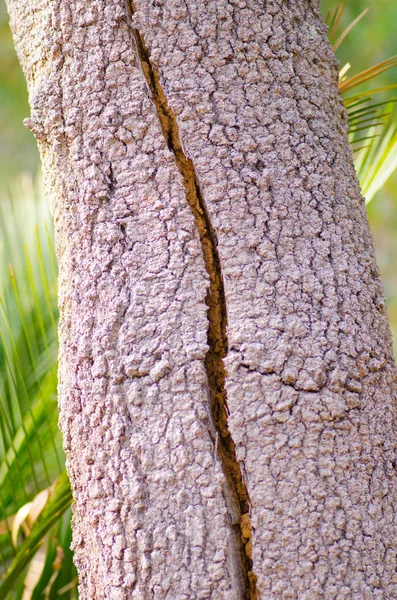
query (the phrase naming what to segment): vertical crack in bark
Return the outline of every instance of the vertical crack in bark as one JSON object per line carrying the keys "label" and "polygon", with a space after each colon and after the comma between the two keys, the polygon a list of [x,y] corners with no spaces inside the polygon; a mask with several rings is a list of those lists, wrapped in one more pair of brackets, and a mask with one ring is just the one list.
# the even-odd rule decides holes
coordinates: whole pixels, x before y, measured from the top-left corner
{"label": "vertical crack in bark", "polygon": [[[157,111],[165,139],[170,150],[174,153],[177,166],[182,176],[187,200],[193,214],[200,238],[205,264],[210,280],[210,284],[206,298],[208,309],[208,343],[209,349],[206,355],[205,364],[209,385],[212,418],[217,432],[217,448],[229,489],[234,496],[232,503],[237,505],[239,513],[238,539],[243,585],[243,600],[255,600],[259,597],[256,585],[256,579],[252,567],[252,529],[249,511],[250,503],[247,489],[237,457],[235,444],[228,429],[227,416],[228,412],[225,385],[226,374],[223,359],[227,353],[228,345],[226,330],[227,322],[226,302],[219,255],[217,249],[217,239],[208,214],[192,161],[184,153],[180,139],[178,125],[174,114],[168,103],[160,82],[159,73],[150,61],[149,54],[141,34],[137,29],[133,27],[133,33],[142,69],[150,89],[153,101]],[[136,12],[134,2],[131,0],[132,15]]]}

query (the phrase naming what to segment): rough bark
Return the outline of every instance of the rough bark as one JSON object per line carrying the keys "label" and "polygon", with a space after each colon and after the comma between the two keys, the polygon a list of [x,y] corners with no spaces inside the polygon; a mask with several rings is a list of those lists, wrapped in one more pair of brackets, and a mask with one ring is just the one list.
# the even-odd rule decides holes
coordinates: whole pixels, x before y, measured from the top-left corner
{"label": "rough bark", "polygon": [[27,123],[38,140],[55,221],[60,272],[60,420],[74,495],[74,546],[82,599],[297,599],[397,599],[396,528],[395,368],[381,284],[346,133],[345,113],[337,91],[337,69],[316,1],[202,0],[98,0],[92,4],[83,0],[8,0],[14,37],[28,83],[32,113]]}

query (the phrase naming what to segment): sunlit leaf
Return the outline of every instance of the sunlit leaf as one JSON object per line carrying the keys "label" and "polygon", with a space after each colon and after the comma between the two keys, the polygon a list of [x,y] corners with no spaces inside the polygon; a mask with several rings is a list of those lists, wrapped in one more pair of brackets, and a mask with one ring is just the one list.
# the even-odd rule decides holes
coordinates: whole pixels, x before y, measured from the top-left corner
{"label": "sunlit leaf", "polygon": [[19,577],[24,571],[36,553],[42,545],[46,534],[55,523],[59,520],[61,516],[70,506],[72,498],[68,477],[65,471],[59,478],[56,484],[51,491],[50,497],[40,516],[35,521],[29,534],[23,543],[19,548],[17,553],[6,573],[0,586],[0,598],[6,598],[6,594],[10,591]]}
{"label": "sunlit leaf", "polygon": [[397,66],[397,56],[393,56],[393,57],[381,62],[376,65],[357,74],[339,83],[339,89],[341,93],[345,93],[350,90],[360,85],[365,82],[370,80],[374,78],[380,74],[396,66]]}
{"label": "sunlit leaf", "polygon": [[359,177],[363,194],[367,202],[371,201],[376,193],[381,189],[389,178],[397,168],[397,130],[396,119],[394,114],[389,116],[386,127],[380,136],[371,143],[368,148],[362,150],[356,159],[356,167]]}
{"label": "sunlit leaf", "polygon": [[22,598],[22,600],[31,600],[36,586],[42,575],[45,565],[48,546],[48,534],[46,534],[43,539],[41,544],[38,550],[30,562],[26,576],[24,580],[24,588]]}
{"label": "sunlit leaf", "polygon": [[346,73],[350,70],[351,66],[351,64],[350,63],[346,63],[339,72],[339,80],[342,81],[344,80]]}

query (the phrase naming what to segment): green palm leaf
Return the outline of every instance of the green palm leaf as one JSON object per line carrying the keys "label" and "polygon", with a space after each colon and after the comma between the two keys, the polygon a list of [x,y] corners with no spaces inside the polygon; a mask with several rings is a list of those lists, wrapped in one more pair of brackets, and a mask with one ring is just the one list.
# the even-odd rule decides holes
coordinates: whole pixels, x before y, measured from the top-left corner
{"label": "green palm leaf", "polygon": [[[353,89],[373,79],[382,73],[397,66],[397,56],[394,56],[348,78],[347,73],[351,67],[348,62],[341,70],[339,87],[348,113],[349,138],[355,157],[355,164],[364,197],[368,204],[397,168],[397,136],[395,123],[396,115],[392,113],[392,104],[396,102],[396,98],[373,102],[373,96],[397,88],[397,84],[358,93],[345,97],[343,96]],[[329,37],[332,42],[335,37],[346,6],[346,1],[336,7],[333,15],[329,14],[327,18],[330,23],[329,30]],[[333,44],[335,51],[340,45],[353,28],[367,13],[367,8],[348,25]]]}
{"label": "green palm leaf", "polygon": [[[0,203],[0,335],[0,557],[3,579],[0,588],[0,598],[33,598],[54,597],[59,589],[64,588],[64,598],[76,597],[76,584],[70,585],[76,577],[69,548],[70,540],[70,516],[62,518],[62,514],[71,506],[71,494],[64,466],[64,458],[58,426],[57,393],[57,274],[50,215],[42,190],[24,177],[11,194]],[[17,512],[58,477],[61,477],[52,499],[32,529],[18,535],[22,543],[16,550],[12,541],[11,531]],[[32,567],[28,567],[35,554],[35,561],[43,568],[38,581],[32,578]],[[53,563],[57,553],[64,556],[55,570]]]}
{"label": "green palm leaf", "polygon": [[[376,193],[381,189],[389,178],[397,168],[397,120],[395,114],[391,114],[383,127],[382,126],[381,134],[374,138],[368,146],[360,151],[356,158],[355,162],[361,185],[363,194],[367,202],[371,201]],[[374,133],[379,129],[379,125],[375,125],[372,129]]]}
{"label": "green palm leaf", "polygon": [[0,598],[5,598],[7,594],[11,592],[16,585],[20,584],[19,579],[43,543],[45,536],[58,521],[59,523],[61,516],[69,509],[71,502],[71,493],[69,480],[65,470],[59,478],[51,493],[50,498],[42,512],[34,523],[30,533],[19,548],[0,585]]}

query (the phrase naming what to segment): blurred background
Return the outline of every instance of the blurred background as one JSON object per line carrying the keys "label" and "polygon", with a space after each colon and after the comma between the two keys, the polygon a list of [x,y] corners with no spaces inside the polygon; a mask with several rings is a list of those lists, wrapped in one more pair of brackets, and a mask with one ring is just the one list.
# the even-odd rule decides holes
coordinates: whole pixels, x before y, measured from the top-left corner
{"label": "blurred background", "polygon": [[[4,0],[0,0],[0,576],[0,599],[23,600],[54,599],[77,600],[77,575],[72,561],[70,519],[71,495],[57,423],[57,274],[51,219],[40,181],[38,153],[33,135],[21,123],[29,114],[26,86],[14,49]],[[333,42],[368,7],[370,12],[359,21],[336,51],[342,68],[347,62],[352,65],[346,76],[346,89],[350,77],[397,54],[397,2],[393,0],[349,0],[345,7],[330,0],[323,0],[322,7],[324,17],[330,11],[329,24],[341,17]],[[394,173],[367,205],[379,265],[382,273],[396,352],[397,338],[397,173]],[[397,57],[384,72],[344,93],[344,101],[365,91],[397,84]],[[397,167],[397,108],[392,108],[385,131],[389,133],[389,165]],[[362,165],[384,164],[384,154],[369,153],[363,148],[364,155],[356,152],[356,162],[364,190],[374,189],[371,177],[366,188]],[[397,97],[397,86],[378,93],[372,101],[383,102]],[[366,104],[358,100],[350,100],[352,115],[362,111],[360,119],[367,118]],[[361,128],[354,133],[351,128],[350,140],[356,149],[368,143],[359,141]],[[351,116],[351,122],[356,124],[357,116]],[[364,137],[376,132],[364,131]]]}

